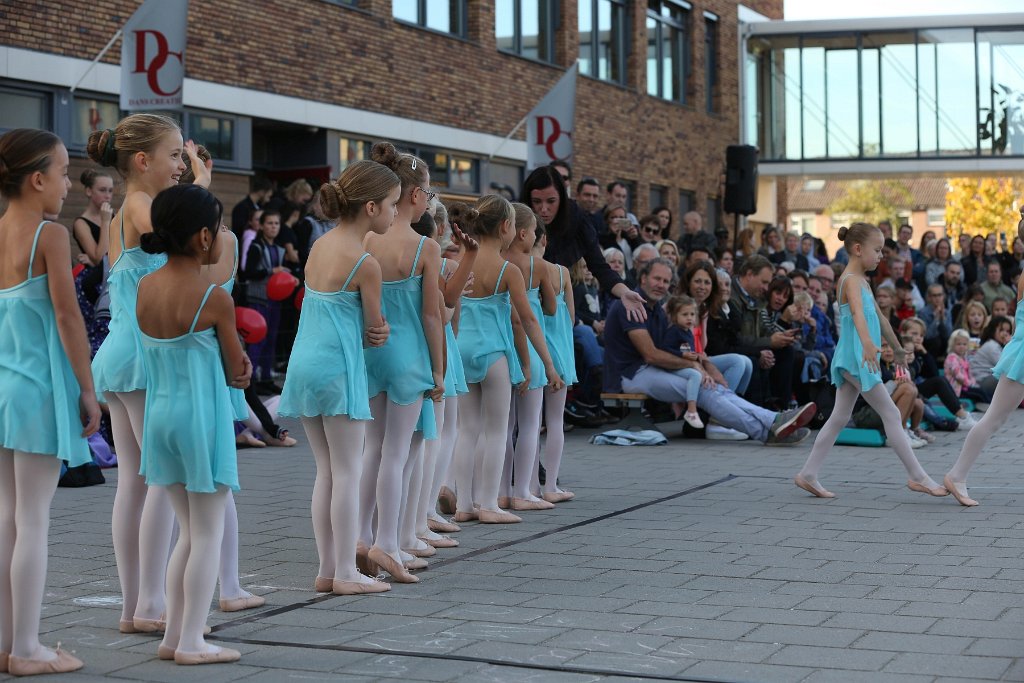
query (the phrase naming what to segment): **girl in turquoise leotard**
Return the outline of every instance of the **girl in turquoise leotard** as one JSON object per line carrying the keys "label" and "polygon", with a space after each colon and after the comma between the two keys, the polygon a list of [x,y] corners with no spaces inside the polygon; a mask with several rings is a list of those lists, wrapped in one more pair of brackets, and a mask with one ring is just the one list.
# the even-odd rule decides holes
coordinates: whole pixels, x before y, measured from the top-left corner
{"label": "girl in turquoise leotard", "polygon": [[873,298],[865,273],[874,269],[880,261],[883,238],[877,227],[864,223],[856,223],[848,228],[840,227],[839,234],[849,255],[849,262],[838,284],[837,297],[840,305],[839,338],[831,369],[833,383],[837,388],[835,408],[816,438],[807,462],[794,479],[796,485],[818,497],[831,498],[835,496],[821,485],[817,476],[825,457],[834,445],[838,435],[850,419],[856,399],[861,395],[882,419],[888,444],[894,448],[909,475],[908,488],[935,496],[948,495],[948,491],[929,477],[913,454],[899,411],[881,381],[879,361],[882,334],[894,350],[897,372],[906,373],[906,352]]}
{"label": "girl in turquoise leotard", "polygon": [[43,219],[47,215],[58,215],[71,184],[67,176],[68,152],[58,137],[49,132],[17,128],[0,136],[0,195],[8,205],[0,221],[0,365],[0,520],[0,577],[0,671],[20,675],[69,672],[83,667],[82,662],[64,651],[45,648],[39,642],[39,622],[45,586],[50,507],[64,459],[73,467],[92,461],[85,438],[98,430],[100,414],[89,365],[89,345],[70,270],[71,258],[66,228]]}

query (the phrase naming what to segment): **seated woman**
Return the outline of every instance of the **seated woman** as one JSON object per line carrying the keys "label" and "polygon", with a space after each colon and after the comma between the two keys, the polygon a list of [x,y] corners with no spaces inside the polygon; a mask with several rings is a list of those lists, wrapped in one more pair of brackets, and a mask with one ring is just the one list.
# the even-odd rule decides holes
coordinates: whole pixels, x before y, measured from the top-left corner
{"label": "seated woman", "polygon": [[998,380],[992,375],[992,369],[996,364],[1001,356],[1003,347],[1008,343],[1013,334],[1012,321],[1006,317],[999,316],[991,318],[981,334],[979,348],[972,354],[968,356],[971,374],[986,397],[986,402],[991,402]]}

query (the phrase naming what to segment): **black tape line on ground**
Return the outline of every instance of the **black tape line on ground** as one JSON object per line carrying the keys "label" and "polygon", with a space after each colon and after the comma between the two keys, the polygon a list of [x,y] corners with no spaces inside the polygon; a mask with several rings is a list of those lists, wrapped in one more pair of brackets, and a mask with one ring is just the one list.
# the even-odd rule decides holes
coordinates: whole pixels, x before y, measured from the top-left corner
{"label": "black tape line on ground", "polygon": [[570,664],[562,665],[548,665],[451,654],[434,653],[394,650],[364,646],[295,643],[245,638],[241,637],[218,636],[207,638],[221,642],[272,647],[290,647],[304,649],[326,651],[336,651],[448,661],[458,661],[504,667],[548,672],[620,677],[645,680],[670,681],[686,683],[749,683],[732,679],[701,677],[688,677],[684,675],[649,674],[574,666]]}
{"label": "black tape line on ground", "polygon": [[[446,559],[431,563],[429,567],[416,573],[421,574],[428,572],[431,568],[435,569],[485,554],[599,522],[676,499],[737,479],[739,475],[729,474],[721,478],[666,496],[570,524],[558,527],[520,538],[495,544]],[[266,617],[279,615],[341,596],[330,594],[323,594],[314,598],[260,612],[212,626],[212,633],[218,633],[227,629],[258,621]]]}

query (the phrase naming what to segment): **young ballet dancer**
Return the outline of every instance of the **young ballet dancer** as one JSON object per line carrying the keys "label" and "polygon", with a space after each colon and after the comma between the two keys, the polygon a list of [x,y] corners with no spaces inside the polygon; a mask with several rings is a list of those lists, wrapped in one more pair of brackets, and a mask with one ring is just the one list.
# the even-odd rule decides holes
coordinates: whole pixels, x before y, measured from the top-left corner
{"label": "young ballet dancer", "polygon": [[[195,184],[208,188],[212,169],[195,156],[195,145],[183,145],[180,129],[172,119],[155,114],[133,114],[120,121],[115,128],[91,132],[86,150],[91,159],[104,167],[114,167],[127,182],[124,203],[112,222],[118,236],[110,240],[108,287],[111,315],[109,333],[93,359],[92,368],[97,392],[109,408],[115,449],[120,464],[112,518],[113,543],[123,601],[119,630],[124,633],[159,631],[162,625],[159,613],[141,614],[137,626],[135,622],[140,577],[140,554],[144,551],[160,558],[166,557],[167,546],[143,550],[139,540],[166,538],[147,533],[142,521],[147,489],[139,471],[146,383],[135,305],[139,279],[165,264],[165,255],[144,253],[139,246],[140,235],[151,232],[150,208],[153,198],[162,190],[176,185],[185,168],[183,153],[188,153],[196,170]],[[156,507],[148,517],[166,525],[170,507],[166,501],[154,500]],[[153,495],[160,498],[166,494],[158,489]]]}
{"label": "young ballet dancer", "polygon": [[349,595],[387,591],[391,586],[359,572],[355,563],[359,526],[359,491],[366,421],[371,419],[363,345],[381,346],[388,337],[381,309],[381,267],[375,259],[364,251],[363,242],[367,234],[383,234],[392,226],[401,192],[400,179],[390,169],[369,160],[348,165],[336,182],[322,185],[318,196],[324,216],[338,223],[314,243],[305,268],[306,286],[301,316],[279,407],[279,414],[301,418],[315,459],[316,473],[311,506],[313,527],[320,565],[314,583],[315,591]]}
{"label": "young ballet dancer", "polygon": [[[363,247],[379,262],[382,276],[382,311],[390,327],[390,335],[385,345],[364,350],[371,412],[375,418],[366,430],[360,491],[360,535],[356,558],[372,575],[379,566],[401,583],[416,583],[419,579],[407,571],[404,562],[421,567],[426,563],[403,557],[399,545],[399,524],[412,473],[411,445],[417,425],[421,425],[426,439],[437,438],[433,401],[441,400],[444,390],[444,334],[440,311],[441,297],[438,285],[441,252],[436,242],[416,233],[410,226],[422,216],[434,195],[429,189],[429,168],[424,161],[412,155],[398,152],[389,142],[376,143],[371,150],[372,159],[391,169],[401,181],[401,193],[394,222],[385,234],[367,233]],[[376,534],[373,527],[376,510]]]}
{"label": "young ballet dancer", "polygon": [[818,434],[807,461],[794,480],[795,485],[818,497],[833,498],[834,494],[823,487],[818,480],[818,473],[826,456],[833,446],[840,431],[849,421],[858,396],[862,395],[883,421],[887,441],[894,449],[909,474],[908,489],[936,496],[948,495],[948,491],[929,477],[913,454],[899,411],[881,381],[879,362],[881,340],[883,336],[893,348],[896,364],[902,373],[906,373],[906,352],[887,319],[881,315],[873,296],[865,273],[874,269],[880,261],[883,242],[882,233],[875,225],[857,222],[849,227],[840,228],[839,235],[849,256],[849,262],[838,282],[837,299],[840,306],[839,339],[831,368],[832,382],[838,387],[834,410]]}
{"label": "young ballet dancer", "polygon": [[[1024,273],[1017,283],[1018,301],[1016,307],[1014,333],[1012,339],[1004,346],[1000,358],[992,370],[992,374],[998,381],[988,409],[969,433],[965,440],[959,457],[953,467],[944,477],[944,485],[961,505],[971,507],[979,504],[969,496],[966,484],[967,477],[982,449],[995,432],[1003,425],[1008,417],[1024,400],[1024,304],[1021,300],[1024,289]],[[1021,209],[1021,219],[1018,225],[1018,238],[1024,241],[1024,209]]]}
{"label": "young ballet dancer", "polygon": [[235,328],[234,305],[230,295],[206,276],[201,268],[217,261],[224,241],[217,239],[224,207],[206,188],[194,184],[174,186],[156,195],[151,206],[151,230],[140,237],[141,248],[148,254],[167,254],[167,264],[139,280],[136,310],[146,374],[145,412],[161,418],[144,421],[140,472],[148,486],[165,489],[181,530],[167,569],[166,626],[157,656],[183,665],[237,661],[240,652],[207,644],[203,638],[207,613],[217,580],[228,490],[239,490],[232,418],[234,414],[227,379],[244,384],[250,371]]}
{"label": "young ballet dancer", "polygon": [[[549,372],[552,384],[559,381],[546,340],[541,345],[527,339],[529,358],[529,381],[526,390],[518,392],[512,401],[507,433],[506,450],[499,507],[509,507],[516,511],[545,510],[552,509],[554,504],[534,495],[530,490],[534,472],[537,467],[541,421],[545,386],[549,384]],[[557,311],[552,272],[545,266],[542,258],[534,256],[533,251],[538,240],[538,220],[532,209],[521,203],[513,203],[516,235],[504,254],[508,261],[519,268],[525,280],[527,297],[534,317],[540,322]],[[518,427],[518,437],[513,448],[513,433]]]}
{"label": "young ballet dancer", "polygon": [[93,461],[85,438],[98,431],[100,413],[89,365],[89,345],[70,270],[71,257],[66,228],[46,220],[43,216],[59,214],[70,185],[68,151],[57,136],[41,130],[15,129],[0,136],[0,195],[8,206],[0,221],[0,350],[0,672],[18,676],[63,673],[80,669],[84,663],[65,651],[45,648],[39,641],[40,618],[45,587],[50,506],[64,459],[72,468]]}
{"label": "young ballet dancer", "polygon": [[[555,390],[545,386],[544,407],[545,424],[547,428],[543,454],[543,464],[546,474],[545,482],[540,490],[540,497],[551,504],[571,500],[576,496],[573,492],[560,489],[557,484],[564,447],[564,410],[568,386],[577,383],[573,329],[575,317],[575,304],[571,279],[567,267],[545,261],[541,261],[551,273],[553,283],[557,277],[555,290],[556,310],[554,315],[544,315],[545,336],[555,369],[565,384],[561,389]],[[535,258],[543,258],[547,243],[546,229],[541,221],[537,222],[539,236],[534,249]]]}
{"label": "young ballet dancer", "polygon": [[[459,347],[470,391],[463,405],[461,425],[456,443],[454,461],[457,489],[456,523],[475,520],[485,523],[516,523],[522,519],[500,508],[497,501],[501,480],[510,405],[513,385],[525,390],[529,384],[529,357],[523,345],[516,346],[514,327],[524,331],[535,347],[544,349],[543,330],[530,305],[522,273],[502,256],[516,235],[514,209],[508,201],[496,195],[485,195],[473,207],[457,202],[449,210],[451,220],[480,244],[473,272],[472,291],[463,297],[459,329]],[[549,380],[556,391],[564,384],[551,366]]]}

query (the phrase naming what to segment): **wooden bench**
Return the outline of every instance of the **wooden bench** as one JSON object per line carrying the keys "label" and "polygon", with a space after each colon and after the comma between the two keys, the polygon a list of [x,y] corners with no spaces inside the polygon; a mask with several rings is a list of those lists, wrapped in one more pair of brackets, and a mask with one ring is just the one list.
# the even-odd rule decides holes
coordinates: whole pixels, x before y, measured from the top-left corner
{"label": "wooden bench", "polygon": [[643,414],[644,402],[651,399],[648,395],[640,393],[624,393],[602,392],[601,399],[605,405],[628,409],[627,415],[619,422],[610,427],[614,429],[655,430],[662,432],[667,437],[679,436],[682,432],[683,420],[655,423]]}

